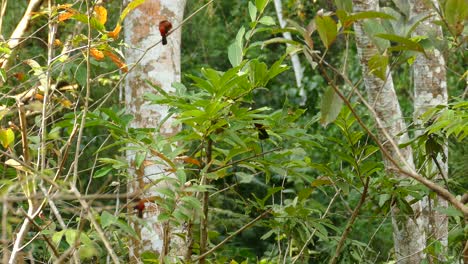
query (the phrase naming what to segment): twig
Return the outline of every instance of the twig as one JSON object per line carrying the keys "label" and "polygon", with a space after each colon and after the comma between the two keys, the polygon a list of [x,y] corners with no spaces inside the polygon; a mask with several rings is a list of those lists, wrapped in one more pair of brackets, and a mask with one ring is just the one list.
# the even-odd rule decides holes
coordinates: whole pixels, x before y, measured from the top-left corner
{"label": "twig", "polygon": [[270,213],[271,213],[272,210],[270,209],[264,212],[256,218],[251,221],[230,235],[218,244],[194,260],[195,262],[200,260],[200,259],[204,258],[215,251],[222,246],[231,239],[254,224],[256,222],[264,217]]}
{"label": "twig", "polygon": [[335,264],[337,261],[342,248],[347,237],[359,213],[360,209],[364,203],[366,199],[368,191],[369,181],[370,183],[370,177],[367,177],[366,180],[361,197],[358,203],[355,208],[351,217],[347,224],[345,229],[338,243],[337,247],[333,256],[329,263],[331,264]]}

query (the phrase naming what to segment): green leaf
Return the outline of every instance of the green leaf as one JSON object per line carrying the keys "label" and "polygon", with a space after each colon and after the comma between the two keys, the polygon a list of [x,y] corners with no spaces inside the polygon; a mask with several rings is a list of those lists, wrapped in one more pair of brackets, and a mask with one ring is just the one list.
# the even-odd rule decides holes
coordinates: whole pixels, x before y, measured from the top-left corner
{"label": "green leaf", "polygon": [[450,217],[463,217],[463,213],[452,206],[450,206],[446,208],[442,207],[436,207],[435,210],[444,214]]}
{"label": "green leaf", "polygon": [[1,145],[5,148],[7,148],[11,145],[10,144],[14,142],[15,136],[13,130],[9,128],[5,129],[0,129],[0,141]]}
{"label": "green leaf", "polygon": [[70,246],[74,245],[75,241],[77,240],[77,236],[78,234],[77,230],[71,229],[67,229],[65,232],[65,237],[66,241]]}
{"label": "green leaf", "polygon": [[249,13],[252,23],[253,22],[256,20],[257,10],[256,6],[251,2],[250,1],[248,5]]}
{"label": "green leaf", "polygon": [[263,13],[263,12],[265,8],[268,3],[268,0],[256,0],[255,2],[256,8],[261,12],[259,13]]}
{"label": "green leaf", "polygon": [[379,201],[378,203],[381,208],[387,201],[391,199],[391,195],[389,194],[383,194],[379,195]]}
{"label": "green leaf", "polygon": [[238,32],[236,37],[236,41],[229,46],[228,49],[228,57],[230,62],[233,67],[239,66],[241,64],[243,57],[243,53],[242,48],[243,42],[242,40],[245,33],[245,29],[242,27]]}
{"label": "green leaf", "polygon": [[387,68],[389,60],[388,56],[377,54],[373,55],[368,62],[368,65],[370,72],[378,77],[383,80],[386,80],[387,74]]}
{"label": "green leaf", "polygon": [[7,81],[7,75],[5,69],[1,68],[0,69],[0,78],[2,79],[0,79],[3,83]]}
{"label": "green leaf", "polygon": [[120,219],[113,223],[120,228],[122,230],[133,237],[133,238],[138,239],[139,239],[137,234],[133,228],[127,223]]}
{"label": "green leaf", "polygon": [[400,12],[401,11],[406,17],[410,17],[410,2],[407,0],[393,0],[394,3]]}
{"label": "green leaf", "polygon": [[98,178],[108,175],[108,173],[114,168],[107,166],[105,167],[104,167],[98,170],[94,173],[93,178]]}
{"label": "green leaf", "polygon": [[106,211],[103,211],[101,214],[101,219],[100,217],[101,222],[101,226],[104,228],[105,228],[115,223],[118,219],[118,218]]}
{"label": "green leaf", "polygon": [[54,244],[58,246],[66,230],[61,230],[63,231],[55,232],[52,236],[52,240],[54,243]]}
{"label": "green leaf", "polygon": [[[414,41],[409,38],[402,37],[397,35],[389,34],[376,34],[375,36],[379,38],[385,39],[394,42],[399,43],[402,45],[400,46],[396,46],[402,49],[400,50],[412,50],[422,52],[424,53],[424,48],[418,43]],[[388,48],[395,50],[395,47],[391,47],[393,48]]]}
{"label": "green leaf", "polygon": [[388,48],[390,47],[390,42],[387,40],[380,38],[375,37],[376,34],[378,34],[386,32],[384,27],[376,20],[368,20],[363,22],[363,28],[366,34],[371,38],[373,43],[377,46],[378,50],[382,53]]}
{"label": "green leaf", "polygon": [[136,168],[140,168],[146,158],[147,153],[145,152],[137,152],[135,156],[135,166]]}
{"label": "green leaf", "polygon": [[201,208],[201,204],[199,200],[194,197],[190,196],[185,196],[181,198],[181,201],[187,204],[189,208],[200,210]]}
{"label": "green leaf", "polygon": [[331,45],[336,38],[337,34],[337,25],[335,21],[329,16],[316,16],[315,21],[317,29],[317,30],[322,41],[327,48]]}
{"label": "green leaf", "polygon": [[330,123],[334,121],[339,114],[341,110],[343,102],[339,96],[339,95],[335,93],[334,89],[332,87],[328,87],[323,96],[321,104],[321,118],[320,122],[323,126],[327,126]]}
{"label": "green leaf", "polygon": [[259,20],[259,24],[260,23],[267,26],[271,26],[276,24],[274,20],[271,16],[264,16]]}

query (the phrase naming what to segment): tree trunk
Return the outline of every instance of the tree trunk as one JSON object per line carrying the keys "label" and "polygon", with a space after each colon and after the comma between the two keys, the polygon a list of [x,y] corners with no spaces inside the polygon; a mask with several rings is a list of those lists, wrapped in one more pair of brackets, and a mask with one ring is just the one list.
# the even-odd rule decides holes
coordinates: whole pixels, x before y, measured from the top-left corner
{"label": "tree trunk", "polygon": [[[442,54],[438,49],[434,48],[433,50],[426,49],[426,56],[419,54],[413,64],[414,96],[414,120],[416,125],[422,126],[419,116],[432,107],[439,105],[447,105],[447,89],[445,60]],[[423,215],[425,222],[427,239],[432,240],[438,240],[445,249],[438,257],[440,261],[445,261],[445,254],[448,243],[448,221],[447,216],[435,210],[434,207],[447,207],[447,201],[439,197],[433,199],[426,197],[423,201]],[[412,16],[431,11],[433,16],[421,23],[413,33],[413,36],[419,36],[428,35],[432,38],[442,38],[442,28],[432,22],[439,19],[436,13],[432,7],[430,1],[420,0],[410,0]],[[428,169],[425,170],[428,177],[435,175],[435,180],[442,182],[447,180],[448,172],[448,165],[447,161],[448,149],[446,143],[443,147],[444,153],[435,157],[431,157],[427,165]],[[435,5],[437,5],[437,1],[433,1]],[[445,160],[442,155],[445,155]]]}
{"label": "tree trunk", "polygon": [[[299,94],[301,101],[300,100],[300,105],[304,106],[307,100],[307,95],[304,88],[302,84],[303,74],[304,70],[302,66],[298,55],[296,54],[292,54],[291,57],[292,67],[295,74],[296,83],[299,90]],[[275,9],[276,11],[280,27],[283,28],[286,26],[286,22],[283,17],[282,10],[282,4],[281,0],[274,0]],[[292,40],[292,37],[290,32],[284,32],[283,37],[288,40]],[[290,46],[290,43],[285,45]]]}
{"label": "tree trunk", "polygon": [[[381,141],[395,160],[401,161],[402,166],[414,166],[411,147],[400,149],[401,157],[381,132],[384,128],[396,143],[401,143],[407,141],[406,125],[403,120],[402,114],[393,84],[392,76],[388,68],[385,82],[368,71],[368,63],[371,57],[378,53],[377,47],[372,43],[370,38],[365,34],[361,21],[354,24],[358,54],[363,71],[364,81],[370,102],[373,106],[378,118],[384,126],[380,128],[379,137]],[[425,235],[419,218],[418,217],[421,213],[421,203],[417,202],[412,205],[414,216],[399,217],[400,211],[397,207],[392,207],[392,216],[394,243],[395,252],[398,263],[420,263],[424,257],[423,249],[425,248]],[[353,0],[354,11],[358,12],[363,11],[379,11],[378,0]],[[385,166],[389,174],[395,171],[390,162],[384,159]],[[398,177],[405,177],[402,175],[394,175]],[[407,200],[412,199],[407,196]],[[402,159],[406,160],[405,164]]]}
{"label": "tree trunk", "polygon": [[[125,43],[129,46],[126,50],[127,63],[130,69],[136,64],[135,68],[130,71],[126,79],[125,90],[125,102],[128,112],[133,115],[134,119],[130,125],[134,128],[160,128],[159,132],[165,135],[171,135],[178,132],[179,128],[173,126],[173,119],[170,118],[161,122],[168,114],[168,107],[148,103],[144,99],[144,94],[156,92],[144,81],[148,80],[168,92],[174,91],[170,84],[180,80],[181,72],[180,59],[181,29],[176,30],[167,37],[168,45],[161,44],[151,47],[161,40],[159,29],[159,22],[163,20],[169,20],[175,27],[182,22],[186,0],[146,0],[144,3],[130,13],[125,20]],[[169,245],[168,226],[157,221],[159,211],[154,204],[146,204],[146,208],[152,208],[143,212],[143,217],[146,224],[135,228],[141,233],[141,240],[130,248],[131,262],[138,262],[140,253],[144,251],[150,251],[159,253],[162,259],[167,252]],[[141,168],[135,169],[135,153],[129,150],[127,157],[131,168],[130,172],[134,179],[130,181],[129,192],[140,191],[144,190],[143,197],[160,196],[155,190],[154,182],[167,172],[160,166],[150,161],[158,159],[154,156],[147,156]]]}

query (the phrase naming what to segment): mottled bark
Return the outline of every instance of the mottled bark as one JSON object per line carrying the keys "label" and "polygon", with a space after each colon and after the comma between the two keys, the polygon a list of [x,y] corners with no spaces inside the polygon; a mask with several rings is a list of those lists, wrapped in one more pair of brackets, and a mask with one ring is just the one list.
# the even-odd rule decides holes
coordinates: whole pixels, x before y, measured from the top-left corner
{"label": "mottled bark", "polygon": [[[167,37],[168,44],[164,46],[160,44],[150,49],[156,43],[161,40],[158,26],[160,21],[167,20],[177,27],[182,21],[186,0],[147,0],[127,16],[124,27],[125,33],[125,41],[129,46],[125,52],[127,63],[130,69],[136,64],[126,78],[125,91],[125,100],[127,111],[135,117],[130,126],[136,128],[155,128],[159,127],[162,134],[171,135],[177,132],[179,128],[173,126],[173,118],[168,118],[161,126],[160,122],[168,115],[168,107],[152,104],[144,100],[144,94],[156,92],[145,81],[147,80],[157,85],[167,92],[173,92],[171,84],[176,81],[180,81],[181,72],[180,57],[181,31],[177,29]],[[140,244],[130,248],[132,261],[136,263],[140,253],[147,250],[159,253],[163,255],[168,251],[164,241],[168,242],[168,226],[156,221],[160,210],[153,204],[146,203],[146,207],[152,209],[144,211],[143,216],[146,225],[138,227],[141,235]],[[129,185],[130,193],[145,189],[143,197],[159,196],[155,191],[154,181],[163,175],[167,175],[167,171],[155,162],[150,162],[158,157],[147,156],[145,161],[140,169],[131,169],[130,173],[134,178]],[[135,152],[128,151],[127,158],[130,164],[134,166]],[[131,1],[126,0],[126,5]],[[181,256],[184,252],[179,252]]]}
{"label": "mottled bark", "polygon": [[[445,60],[442,54],[437,48],[432,49],[426,49],[426,56],[423,54],[418,54],[413,64],[414,96],[414,120],[417,127],[423,128],[419,116],[432,107],[439,105],[447,105],[447,89]],[[426,228],[426,235],[429,240],[438,240],[445,248],[445,252],[448,244],[448,220],[446,215],[434,210],[437,207],[447,207],[447,201],[438,196],[435,200],[427,196],[423,201],[423,215]],[[430,1],[422,0],[410,0],[412,16],[430,12],[433,16],[421,23],[413,33],[413,36],[430,36],[430,39],[439,38],[443,37],[441,27],[432,22],[439,19]],[[447,159],[443,160],[443,156],[447,157],[448,153],[447,144],[443,148],[443,154],[440,154],[436,157],[430,157],[426,165],[427,169],[422,171],[426,172],[427,177],[434,177],[436,181],[442,182],[448,175],[448,166]],[[440,261],[445,259],[445,254],[443,253],[438,257]],[[438,4],[435,0],[433,4]]]}
{"label": "mottled bark", "polygon": [[[368,63],[371,57],[379,52],[376,46],[365,33],[361,22],[357,22],[354,26],[359,59],[362,67],[364,77],[364,81],[370,103],[373,105],[377,116],[375,118],[381,119],[382,127],[380,127],[379,138],[383,142],[385,147],[391,155],[393,159],[398,160],[403,168],[413,170],[414,168],[412,151],[410,147],[400,149],[401,156],[391,145],[381,131],[384,128],[396,143],[401,143],[408,140],[408,136],[406,132],[406,128],[393,84],[392,75],[387,68],[387,79],[383,80],[373,75],[369,72]],[[397,217],[400,213],[399,209],[395,207],[392,208],[392,216],[395,256],[398,263],[420,263],[424,257],[423,249],[425,248],[425,236],[422,224],[418,217],[421,213],[421,202],[416,202],[412,206],[415,215],[404,217]],[[377,0],[353,0],[354,11],[358,12],[363,11],[379,11],[379,4]],[[396,170],[392,169],[392,164],[384,158],[386,169],[389,174]],[[405,177],[402,175],[394,175],[397,177]],[[404,168],[409,166],[412,168]]]}

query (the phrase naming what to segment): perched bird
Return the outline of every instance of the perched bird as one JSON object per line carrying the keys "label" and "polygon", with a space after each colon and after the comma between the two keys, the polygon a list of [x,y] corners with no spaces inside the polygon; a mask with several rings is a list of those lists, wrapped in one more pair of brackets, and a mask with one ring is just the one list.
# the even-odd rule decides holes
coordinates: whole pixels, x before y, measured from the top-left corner
{"label": "perched bird", "polygon": [[267,133],[266,128],[263,124],[255,123],[254,124],[254,125],[258,132],[258,136],[260,140],[263,140],[269,138],[269,134]]}
{"label": "perched bird", "polygon": [[143,212],[145,208],[145,201],[143,199],[139,199],[137,203],[134,207],[134,209],[138,211],[138,216],[139,218],[143,218]]}
{"label": "perched bird", "polygon": [[167,44],[167,37],[166,39],[168,32],[172,29],[172,25],[169,21],[165,20],[164,20],[159,23],[159,30],[162,37],[162,44],[165,45]]}

